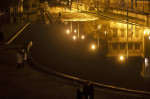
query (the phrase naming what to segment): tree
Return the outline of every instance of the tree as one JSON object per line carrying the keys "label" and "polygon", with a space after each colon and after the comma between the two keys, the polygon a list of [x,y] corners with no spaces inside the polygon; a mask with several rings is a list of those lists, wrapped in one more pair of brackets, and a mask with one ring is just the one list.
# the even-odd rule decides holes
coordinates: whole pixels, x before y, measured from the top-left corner
{"label": "tree", "polygon": [[39,0],[24,0],[24,5],[28,8],[30,9],[31,12],[33,6],[35,6],[35,7],[39,5]]}

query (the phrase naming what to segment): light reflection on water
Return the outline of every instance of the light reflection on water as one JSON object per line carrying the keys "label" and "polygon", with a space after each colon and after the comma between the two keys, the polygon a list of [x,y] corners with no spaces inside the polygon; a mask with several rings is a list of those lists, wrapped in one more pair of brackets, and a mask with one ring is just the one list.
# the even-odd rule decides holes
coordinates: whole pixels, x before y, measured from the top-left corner
{"label": "light reflection on water", "polygon": [[[103,49],[104,50],[100,53],[106,53],[105,55],[107,56],[108,60],[115,60],[119,63],[127,62],[126,66],[127,65],[135,65],[134,67],[136,67],[136,63],[137,60],[132,61],[134,60],[133,59],[139,58],[142,60],[147,59],[147,63],[146,63],[143,61],[141,61],[141,65],[137,67],[140,67],[142,70],[138,72],[140,76],[144,78],[142,79],[150,79],[150,66],[149,62],[150,58],[150,54],[148,50],[150,50],[149,46],[150,44],[149,36],[150,34],[149,32],[150,30],[149,28],[135,25],[129,24],[128,27],[128,36],[127,33],[127,24],[125,24],[120,22],[112,21],[98,20],[96,21],[85,21],[80,22],[76,21],[68,22],[68,24],[73,34],[77,33],[76,36],[84,35],[84,38],[93,41],[97,45],[91,45],[91,49],[93,50],[95,49],[100,50],[100,48]],[[107,42],[107,44],[102,42],[103,41]],[[138,69],[136,68],[131,68],[134,69]],[[127,44],[127,40],[128,38],[128,42]],[[99,48],[99,45],[100,46],[102,47]],[[75,29],[75,33],[74,31]]]}
{"label": "light reflection on water", "polygon": [[[127,25],[120,22],[104,20],[101,19],[96,21],[84,21],[80,22],[76,21],[72,22],[68,21],[63,24],[51,23],[46,29],[46,27],[41,31],[43,37],[42,39],[40,33],[36,33],[40,35],[38,40],[42,40],[43,43],[39,42],[35,44],[35,50],[40,49],[38,54],[40,58],[36,58],[40,62],[51,69],[55,70],[59,72],[77,77],[108,85],[132,89],[145,90],[150,91],[148,87],[150,84],[148,80],[150,80],[149,75],[150,70],[149,69],[149,65],[145,65],[144,58],[150,59],[149,57],[150,53],[149,49],[150,49],[148,45],[150,44],[148,37],[149,29],[145,27],[137,26],[129,24],[128,35],[128,60],[127,57],[127,30],[126,32]],[[32,53],[38,57],[36,52],[33,50]],[[34,50],[34,45],[33,48]]]}

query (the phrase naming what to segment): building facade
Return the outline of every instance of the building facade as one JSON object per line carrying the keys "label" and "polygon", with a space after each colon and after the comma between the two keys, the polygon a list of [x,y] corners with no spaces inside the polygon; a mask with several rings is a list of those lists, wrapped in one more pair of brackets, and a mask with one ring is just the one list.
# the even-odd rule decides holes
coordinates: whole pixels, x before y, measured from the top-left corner
{"label": "building facade", "polygon": [[[83,7],[85,7],[86,6],[90,8],[90,7],[94,7],[100,9],[100,10],[104,10],[110,8],[111,10],[115,9],[120,10],[127,10],[127,3],[128,1],[128,5],[129,11],[134,11],[138,13],[144,13],[142,12],[146,13],[150,13],[150,0],[72,0],[71,3],[72,1],[74,5],[73,6],[74,9],[76,3],[76,5],[78,4],[82,6]],[[89,9],[83,8],[81,8],[87,10]]]}

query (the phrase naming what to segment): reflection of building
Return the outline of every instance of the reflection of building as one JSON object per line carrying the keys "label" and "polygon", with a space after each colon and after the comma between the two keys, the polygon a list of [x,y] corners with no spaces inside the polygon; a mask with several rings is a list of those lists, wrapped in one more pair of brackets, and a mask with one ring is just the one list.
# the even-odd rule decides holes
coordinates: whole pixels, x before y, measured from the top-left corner
{"label": "reflection of building", "polygon": [[128,1],[128,5],[129,9],[130,11],[130,9],[136,11],[137,13],[139,12],[143,12],[141,11],[149,13],[150,9],[150,1],[148,0],[76,0],[72,0],[72,2],[76,2],[81,3],[87,6],[87,7],[91,7],[91,6],[96,8],[98,7],[100,9],[104,9],[108,7],[111,7],[112,11],[114,9],[122,10],[126,10],[127,6],[127,1]]}
{"label": "reflection of building", "polygon": [[145,63],[143,65],[141,73],[142,77],[147,78],[149,78],[150,76],[150,64],[147,58],[145,58]]}
{"label": "reflection of building", "polygon": [[111,33],[111,38],[109,41],[108,39],[109,51],[107,56],[109,57],[114,56],[118,56],[122,55],[126,57],[128,51],[128,55],[129,56],[144,56],[144,45],[143,41],[144,43],[143,36],[144,36],[143,32],[144,30],[138,26],[133,25],[129,25],[128,34],[128,50],[127,52],[127,25],[122,23],[112,23],[114,22],[110,23],[110,27],[113,28],[108,31]]}
{"label": "reflection of building", "polygon": [[[148,0],[128,0],[129,4],[129,7],[134,9],[146,12],[149,12],[150,10],[150,1]],[[127,2],[127,0],[124,1]]]}
{"label": "reflection of building", "polygon": [[18,13],[23,11],[23,6],[22,2],[23,4],[23,0],[0,0],[0,12],[3,12],[4,13],[3,16],[5,18],[1,19],[5,22],[6,22],[10,21],[10,16],[13,12],[13,14],[18,14]]}
{"label": "reflection of building", "polygon": [[23,0],[19,0],[12,2],[10,6],[10,13],[17,14],[21,12],[23,12]]}

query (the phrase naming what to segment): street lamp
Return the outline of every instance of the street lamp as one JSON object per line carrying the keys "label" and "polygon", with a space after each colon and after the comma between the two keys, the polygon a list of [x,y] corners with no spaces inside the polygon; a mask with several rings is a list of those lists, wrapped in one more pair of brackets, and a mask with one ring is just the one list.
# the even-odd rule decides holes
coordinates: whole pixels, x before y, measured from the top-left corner
{"label": "street lamp", "polygon": [[78,39],[79,37],[79,20],[78,22]]}
{"label": "street lamp", "polygon": [[144,31],[144,36],[146,33],[144,29]]}
{"label": "street lamp", "polygon": [[85,38],[83,34],[81,38],[84,39]]}
{"label": "street lamp", "polygon": [[120,59],[122,62],[124,59],[124,58],[121,54]]}
{"label": "street lamp", "polygon": [[77,32],[75,28],[74,33],[76,33]]}
{"label": "street lamp", "polygon": [[101,25],[98,25],[98,29],[102,28],[101,27]]}
{"label": "street lamp", "polygon": [[74,34],[73,39],[76,40],[76,36]]}
{"label": "street lamp", "polygon": [[[98,31],[98,48],[99,46],[99,31]],[[99,30],[100,30],[101,26],[102,25],[98,25],[98,30]]]}
{"label": "street lamp", "polygon": [[71,22],[71,27],[70,25],[71,31],[72,33],[72,20]]}
{"label": "street lamp", "polygon": [[127,59],[128,57],[128,0],[127,1]]}
{"label": "street lamp", "polygon": [[94,50],[96,49],[94,48],[96,48],[94,44],[92,44],[91,49]]}
{"label": "street lamp", "polygon": [[105,32],[105,36],[107,34],[106,30]]}
{"label": "street lamp", "polygon": [[70,32],[70,30],[67,30],[67,34],[71,33]]}

